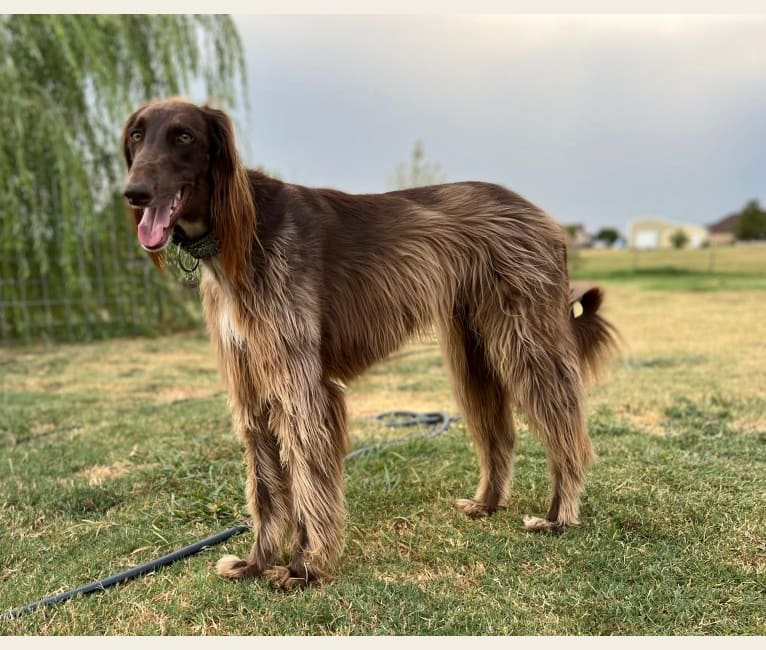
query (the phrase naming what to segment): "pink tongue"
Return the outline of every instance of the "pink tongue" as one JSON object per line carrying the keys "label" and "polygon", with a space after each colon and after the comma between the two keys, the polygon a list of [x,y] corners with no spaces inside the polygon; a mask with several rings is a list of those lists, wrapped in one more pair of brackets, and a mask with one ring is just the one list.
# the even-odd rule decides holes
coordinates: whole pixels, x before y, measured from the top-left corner
{"label": "pink tongue", "polygon": [[157,248],[165,243],[166,235],[170,225],[171,206],[168,204],[157,208],[151,207],[144,210],[141,220],[138,226],[138,238],[142,245],[148,248]]}

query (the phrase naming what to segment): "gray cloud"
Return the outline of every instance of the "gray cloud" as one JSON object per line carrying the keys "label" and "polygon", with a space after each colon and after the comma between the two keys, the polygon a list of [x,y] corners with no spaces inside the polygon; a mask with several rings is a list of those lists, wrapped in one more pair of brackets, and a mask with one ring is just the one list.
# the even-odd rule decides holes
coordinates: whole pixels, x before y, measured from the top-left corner
{"label": "gray cloud", "polygon": [[698,223],[711,222],[753,197],[764,197],[766,86],[766,19],[761,17],[627,16],[270,16],[236,16],[246,48],[251,96],[251,113],[246,138],[249,161],[279,171],[288,181],[360,192],[384,191],[395,164],[408,158],[416,137],[424,140],[427,159],[440,162],[450,180],[477,179],[499,182],[535,201],[563,222],[624,226],[633,217],[647,213]]}

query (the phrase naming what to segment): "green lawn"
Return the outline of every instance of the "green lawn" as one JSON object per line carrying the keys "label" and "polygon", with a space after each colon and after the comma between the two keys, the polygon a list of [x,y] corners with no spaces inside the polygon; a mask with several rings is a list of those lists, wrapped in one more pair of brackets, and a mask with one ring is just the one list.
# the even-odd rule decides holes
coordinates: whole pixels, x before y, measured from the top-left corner
{"label": "green lawn", "polygon": [[619,282],[635,283],[646,289],[697,291],[708,291],[749,289],[766,290],[766,245],[740,245],[697,249],[632,251],[615,249],[599,249],[576,251],[570,256],[573,277]]}
{"label": "green lawn", "polygon": [[[524,533],[521,518],[547,509],[548,475],[543,447],[522,422],[510,507],[489,520],[470,520],[453,508],[453,500],[473,494],[479,470],[461,420],[440,437],[394,447],[346,464],[347,545],[331,584],[292,593],[273,592],[264,581],[227,582],[214,574],[214,562],[224,553],[246,554],[249,534],[114,589],[31,613],[0,625],[3,634],[399,634],[404,635],[459,634],[766,634],[766,294],[753,285],[699,292],[672,284],[648,288],[644,277],[606,279],[605,313],[619,328],[626,343],[602,382],[591,390],[589,424],[598,455],[583,499],[582,526],[557,537]],[[242,449],[233,433],[209,342],[202,332],[155,339],[128,339],[80,345],[0,349],[0,531],[0,610],[5,610],[119,571],[246,520]],[[347,388],[353,445],[400,435],[370,420],[373,414],[394,408],[457,411],[435,343],[429,340],[412,344]],[[611,268],[599,259],[601,278],[620,271],[626,260],[614,258]],[[733,272],[755,278],[761,271],[749,259]]]}

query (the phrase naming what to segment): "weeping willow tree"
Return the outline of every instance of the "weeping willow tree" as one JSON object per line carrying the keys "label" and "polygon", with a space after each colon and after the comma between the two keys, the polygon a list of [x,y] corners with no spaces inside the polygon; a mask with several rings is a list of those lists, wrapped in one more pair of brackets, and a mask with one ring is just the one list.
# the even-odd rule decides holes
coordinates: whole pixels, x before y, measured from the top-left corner
{"label": "weeping willow tree", "polygon": [[152,272],[130,233],[119,189],[125,173],[119,147],[120,126],[137,104],[152,98],[189,93],[192,88],[231,107],[245,91],[243,48],[231,18],[221,16],[143,15],[0,15],[0,243],[0,343],[37,338],[82,339],[188,325],[192,317],[181,290]]}

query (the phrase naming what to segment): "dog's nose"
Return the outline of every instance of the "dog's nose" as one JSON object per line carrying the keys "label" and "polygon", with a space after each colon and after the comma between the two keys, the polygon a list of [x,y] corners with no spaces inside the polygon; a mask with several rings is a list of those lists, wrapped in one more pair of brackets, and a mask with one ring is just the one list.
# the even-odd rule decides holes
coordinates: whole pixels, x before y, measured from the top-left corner
{"label": "dog's nose", "polygon": [[127,184],[124,191],[124,195],[132,206],[145,206],[149,204],[153,198],[152,193],[148,186],[146,184],[139,182],[132,182]]}

